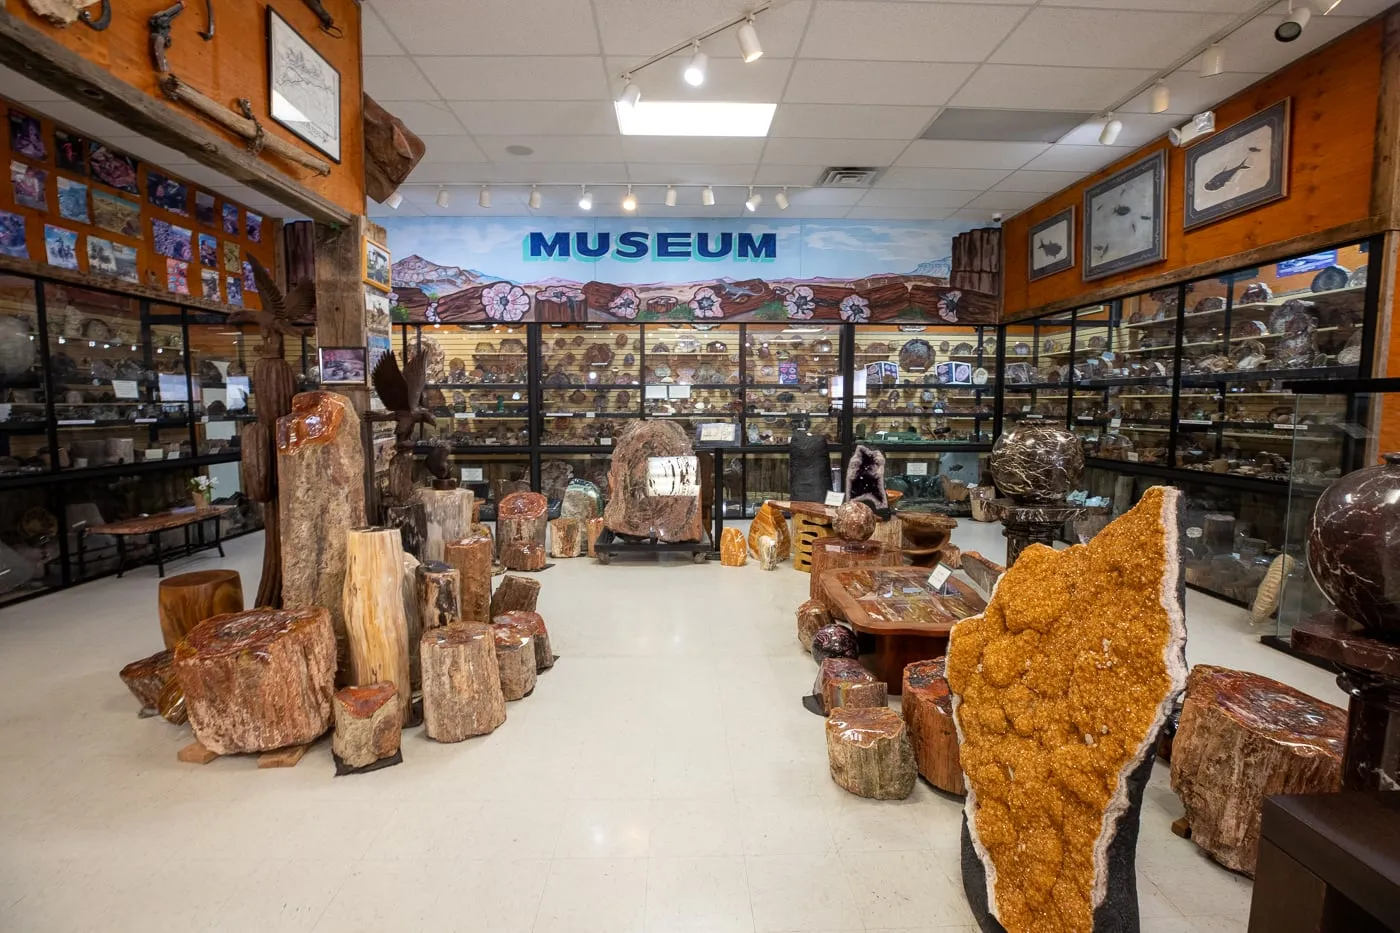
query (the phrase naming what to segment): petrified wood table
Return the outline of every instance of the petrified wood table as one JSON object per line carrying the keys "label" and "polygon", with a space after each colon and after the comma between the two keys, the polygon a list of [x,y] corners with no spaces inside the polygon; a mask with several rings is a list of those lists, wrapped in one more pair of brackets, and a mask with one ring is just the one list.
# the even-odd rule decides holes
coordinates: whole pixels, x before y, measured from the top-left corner
{"label": "petrified wood table", "polygon": [[888,684],[891,694],[902,688],[904,667],[909,663],[939,657],[946,653],[948,635],[955,623],[985,609],[985,600],[951,577],[945,586],[947,593],[939,593],[928,582],[928,571],[923,568],[874,568],[828,571],[819,576],[828,606],[857,631],[874,636],[876,651],[871,665],[876,678]]}
{"label": "petrified wood table", "polygon": [[[116,539],[118,551],[118,578],[122,576],[126,567],[126,538],[130,536],[148,536],[155,555],[159,576],[164,577],[164,553],[161,548],[160,537],[162,532],[184,528],[184,552],[186,556],[203,549],[216,548],[221,556],[225,556],[222,547],[220,518],[233,509],[228,506],[209,506],[211,507],[165,512],[134,519],[85,527],[78,539],[78,555],[80,574],[85,576],[85,540],[88,535],[109,535]],[[206,542],[203,522],[213,522],[213,541]],[[191,542],[191,528],[197,530],[198,543]]]}
{"label": "petrified wood table", "polygon": [[1061,504],[1041,504],[1023,505],[1008,499],[995,499],[987,504],[992,515],[1004,525],[1003,534],[1007,541],[1006,564],[1009,568],[1029,544],[1038,543],[1053,547],[1056,534],[1067,521],[1079,519],[1090,515],[1107,514],[1107,507],[1070,506]]}

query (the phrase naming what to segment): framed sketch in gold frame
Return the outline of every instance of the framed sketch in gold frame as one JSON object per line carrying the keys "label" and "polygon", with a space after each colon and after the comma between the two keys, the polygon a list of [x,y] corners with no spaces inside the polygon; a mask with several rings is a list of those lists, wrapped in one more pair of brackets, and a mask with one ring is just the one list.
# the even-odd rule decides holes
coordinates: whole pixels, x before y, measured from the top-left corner
{"label": "framed sketch in gold frame", "polygon": [[392,285],[391,278],[392,274],[391,255],[387,247],[365,237],[363,244],[362,278],[365,283],[383,292],[391,292]]}
{"label": "framed sketch in gold frame", "polygon": [[1285,197],[1288,193],[1288,155],[1291,115],[1291,99],[1285,99],[1193,145],[1186,149],[1184,229],[1190,230]]}

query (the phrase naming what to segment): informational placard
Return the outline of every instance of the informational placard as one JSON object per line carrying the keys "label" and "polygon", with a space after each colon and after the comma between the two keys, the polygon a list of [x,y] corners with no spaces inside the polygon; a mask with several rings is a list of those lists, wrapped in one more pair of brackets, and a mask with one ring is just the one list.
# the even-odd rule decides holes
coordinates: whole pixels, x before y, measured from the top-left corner
{"label": "informational placard", "polygon": [[825,502],[826,506],[838,507],[845,503],[845,496],[844,492],[828,491],[826,495]]}
{"label": "informational placard", "polygon": [[649,385],[645,387],[645,398],[650,399],[666,399],[668,396],[668,386],[664,385]]}
{"label": "informational placard", "polygon": [[1331,250],[1283,261],[1277,264],[1276,273],[1279,278],[1319,271],[1337,263],[1338,254],[1336,250]]}
{"label": "informational placard", "polygon": [[1114,430],[1120,429],[1122,425],[1122,417],[1116,417],[1111,419],[1110,424],[1110,428]]}
{"label": "informational placard", "polygon": [[796,361],[780,361],[778,365],[779,384],[784,385],[798,385],[800,381],[798,365]]}
{"label": "informational placard", "polygon": [[951,575],[952,571],[949,567],[940,563],[936,565],[930,575],[928,580],[930,587],[937,591],[941,591],[944,586]]}
{"label": "informational placard", "polygon": [[688,385],[672,385],[667,387],[668,391],[668,397],[671,399],[689,399],[691,396],[691,387]]}
{"label": "informational placard", "polygon": [[925,462],[912,462],[905,465],[905,475],[910,476],[928,476],[928,464]]}
{"label": "informational placard", "polygon": [[139,399],[139,392],[137,380],[112,380],[113,395],[118,400],[134,400]]}
{"label": "informational placard", "polygon": [[697,429],[697,443],[731,444],[738,443],[738,424],[727,422],[717,422],[715,423],[702,423]]}
{"label": "informational placard", "polygon": [[158,377],[159,400],[163,402],[181,402],[190,400],[188,383],[185,374],[170,374],[160,373]]}
{"label": "informational placard", "polygon": [[648,457],[648,476],[647,495],[662,497],[698,497],[700,493],[698,458],[694,456],[682,456],[678,457]]}
{"label": "informational placard", "polygon": [[460,481],[466,483],[477,483],[484,482],[484,469],[480,467],[462,467],[460,470]]}

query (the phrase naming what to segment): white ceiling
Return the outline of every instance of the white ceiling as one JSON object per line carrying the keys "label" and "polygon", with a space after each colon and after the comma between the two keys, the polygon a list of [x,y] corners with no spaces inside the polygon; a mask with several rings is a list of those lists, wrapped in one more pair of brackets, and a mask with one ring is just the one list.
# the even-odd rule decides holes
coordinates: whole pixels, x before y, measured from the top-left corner
{"label": "white ceiling", "polygon": [[[578,215],[577,189],[554,187],[588,183],[595,193],[594,215],[620,215],[625,185],[682,185],[680,207],[665,209],[662,188],[637,188],[640,215],[743,215],[744,188],[716,188],[716,207],[701,208],[699,186],[791,186],[789,217],[990,220],[994,211],[1012,216],[1383,11],[1395,0],[1343,0],[1330,17],[1315,17],[1299,41],[1283,45],[1271,35],[1287,9],[1285,1],[1228,38],[1225,74],[1202,80],[1194,60],[1170,77],[1171,112],[1151,116],[1144,96],[1122,108],[1123,131],[1112,148],[1097,144],[1101,123],[1083,125],[1054,144],[917,139],[944,107],[1101,111],[1256,6],[1254,0],[783,0],[757,19],[765,56],[745,66],[731,30],[707,41],[709,80],[697,90],[679,80],[685,54],[656,64],[635,76],[646,100],[777,101],[777,113],[767,139],[621,137],[611,108],[625,72],[647,58],[747,11],[757,0],[474,0],[367,0],[363,7],[365,89],[425,140],[428,153],[409,179],[399,212],[371,203],[371,215]],[[871,190],[807,190],[825,166],[864,165],[887,168]],[[541,184],[544,206],[532,212],[525,203],[531,183]],[[478,184],[492,185],[492,208],[477,207]],[[780,216],[769,189],[758,215]],[[435,206],[439,185],[452,195],[449,209]],[[528,146],[532,155],[511,155],[510,146]]]}

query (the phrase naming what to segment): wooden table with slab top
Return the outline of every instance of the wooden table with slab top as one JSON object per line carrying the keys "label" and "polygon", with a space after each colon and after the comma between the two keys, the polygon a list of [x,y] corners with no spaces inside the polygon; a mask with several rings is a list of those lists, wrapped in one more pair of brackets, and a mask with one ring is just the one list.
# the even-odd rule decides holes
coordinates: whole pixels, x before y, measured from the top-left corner
{"label": "wooden table with slab top", "polygon": [[[153,549],[160,577],[164,577],[165,556],[159,540],[163,532],[184,528],[184,549],[185,556],[206,548],[216,548],[223,557],[220,518],[234,509],[230,506],[210,506],[164,512],[117,522],[86,526],[78,539],[78,553],[80,573],[85,575],[85,554],[84,541],[88,535],[107,535],[115,538],[118,550],[118,578],[122,576],[126,568],[126,538],[132,536],[148,536]],[[213,540],[205,541],[204,522],[213,522]],[[198,542],[192,542],[190,533],[192,528],[197,530]]]}

